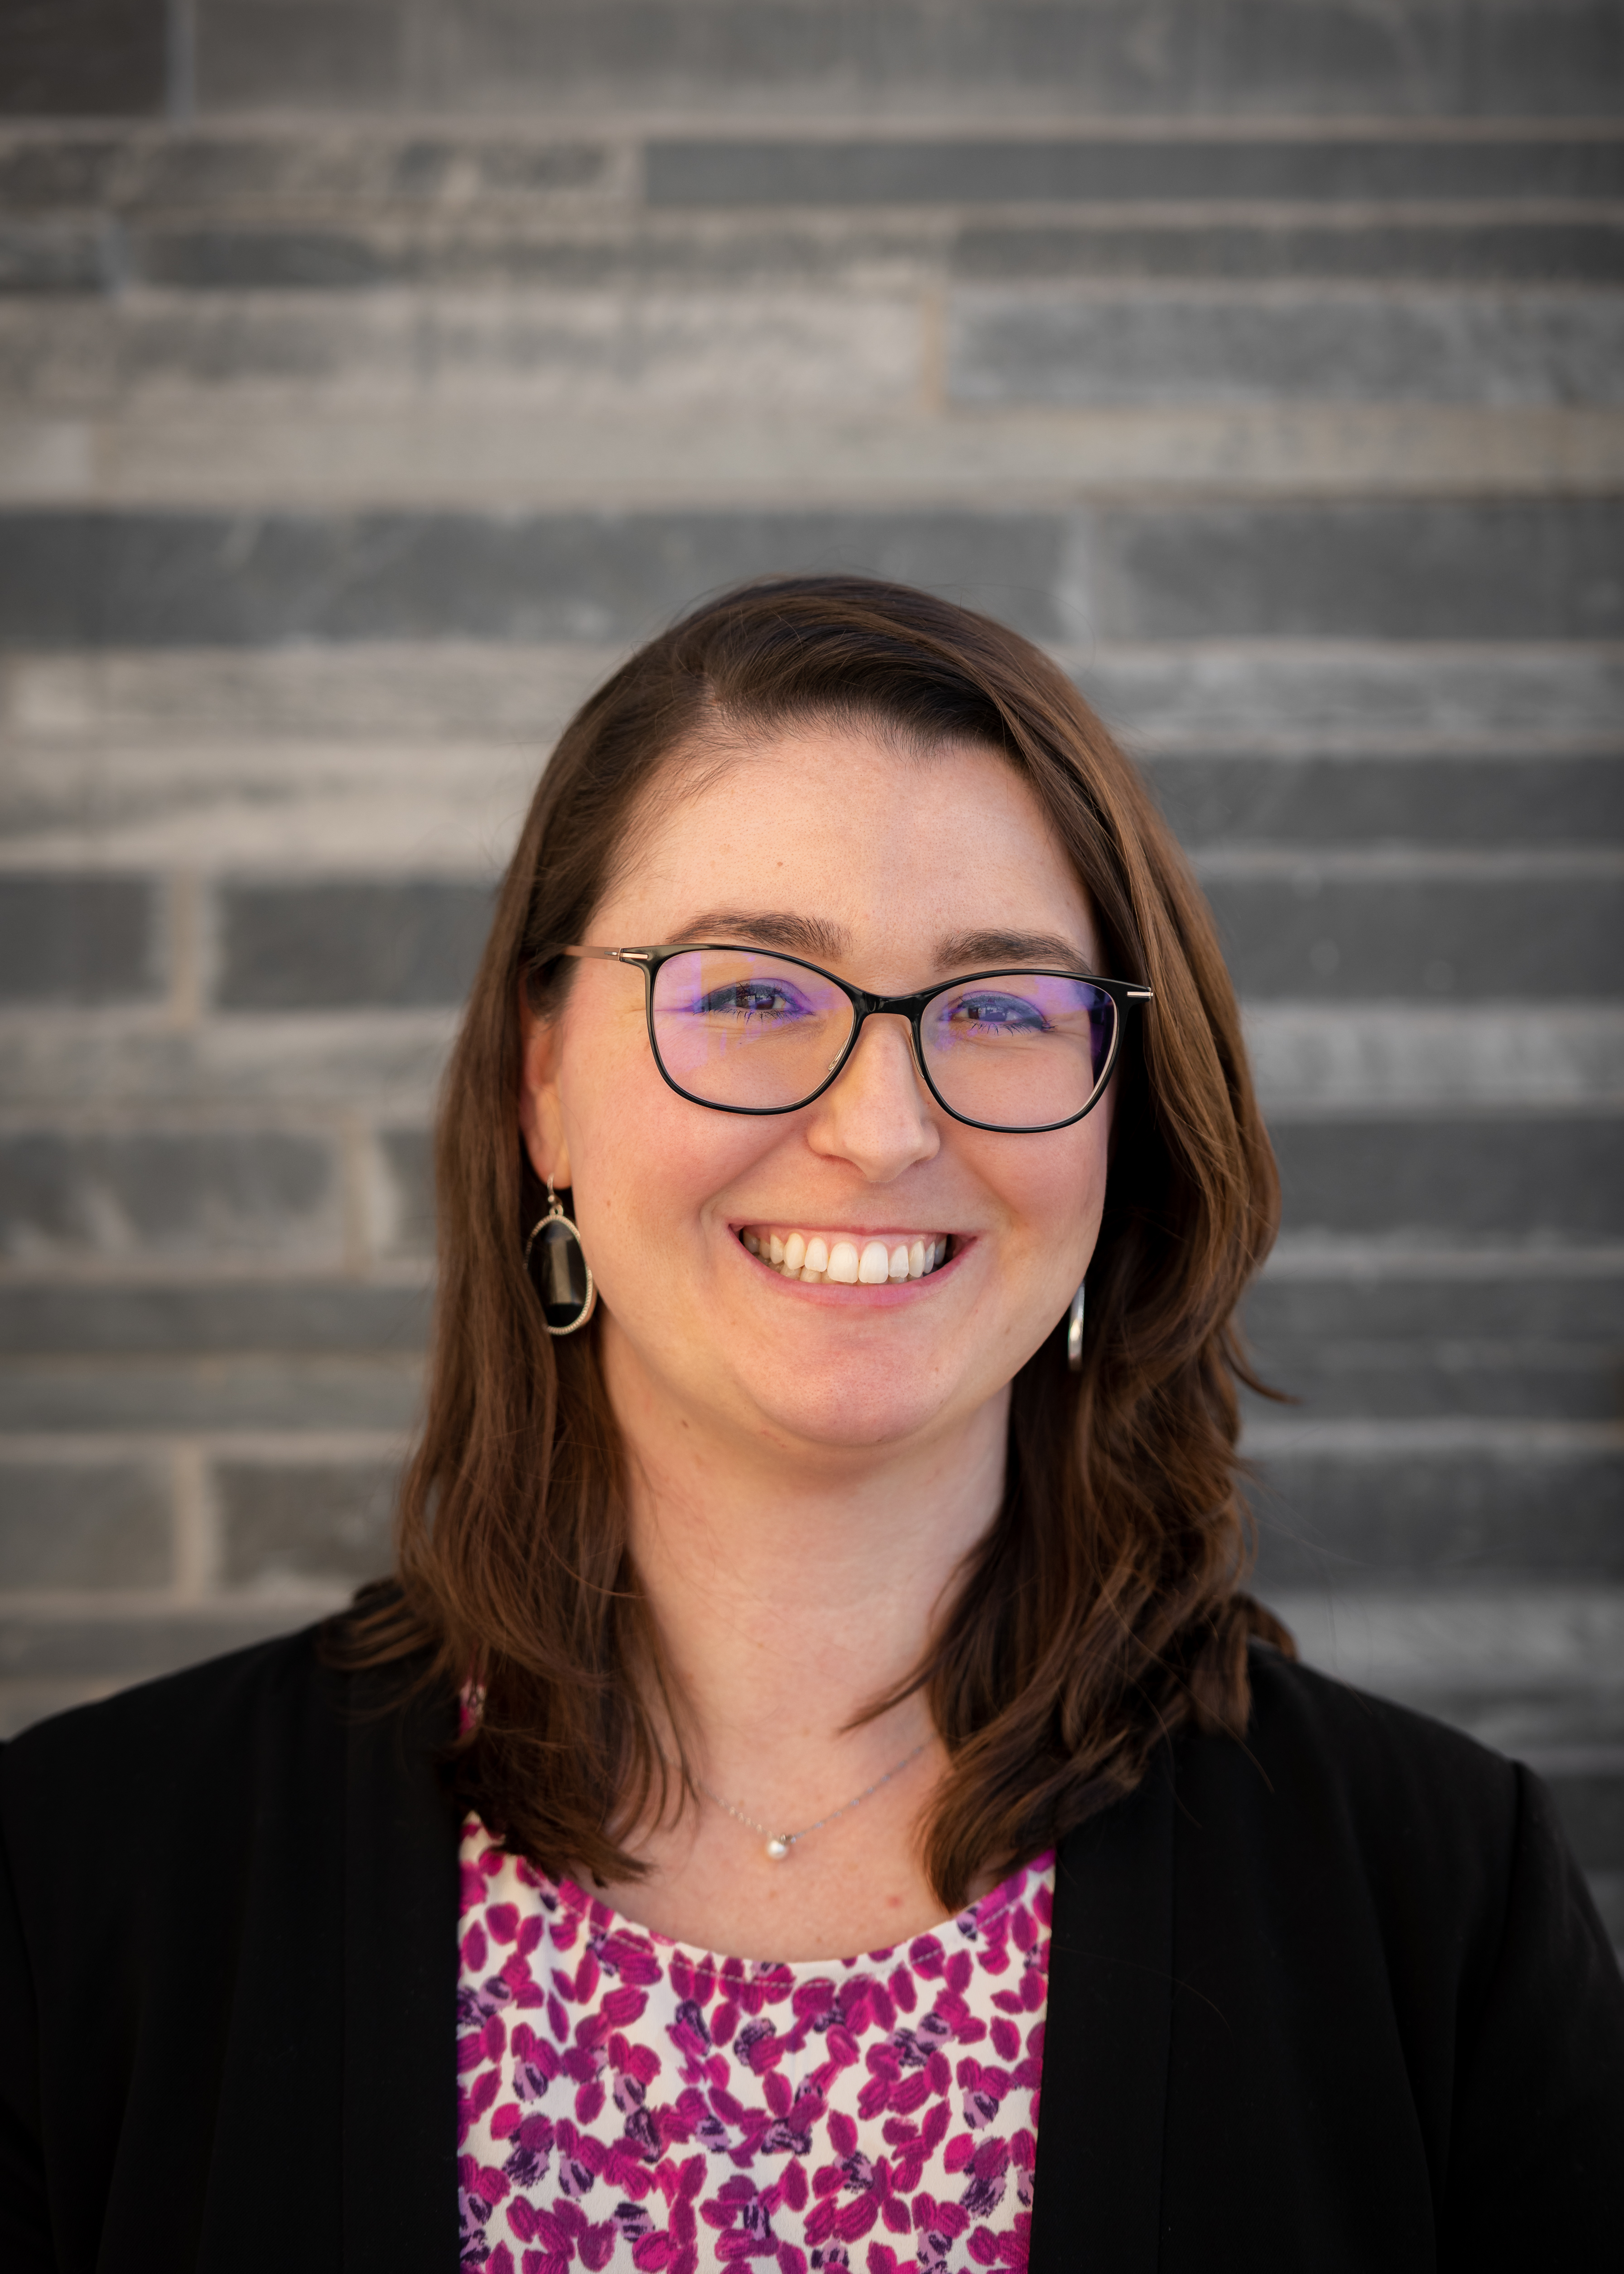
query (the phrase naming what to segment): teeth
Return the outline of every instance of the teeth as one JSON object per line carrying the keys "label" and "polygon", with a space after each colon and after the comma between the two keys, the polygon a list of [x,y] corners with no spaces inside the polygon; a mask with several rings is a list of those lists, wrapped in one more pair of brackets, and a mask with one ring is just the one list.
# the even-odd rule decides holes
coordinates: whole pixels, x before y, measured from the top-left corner
{"label": "teeth", "polygon": [[793,1231],[786,1234],[749,1228],[739,1235],[746,1249],[782,1273],[804,1283],[877,1285],[927,1276],[946,1260],[950,1245],[947,1236],[894,1241],[833,1238]]}

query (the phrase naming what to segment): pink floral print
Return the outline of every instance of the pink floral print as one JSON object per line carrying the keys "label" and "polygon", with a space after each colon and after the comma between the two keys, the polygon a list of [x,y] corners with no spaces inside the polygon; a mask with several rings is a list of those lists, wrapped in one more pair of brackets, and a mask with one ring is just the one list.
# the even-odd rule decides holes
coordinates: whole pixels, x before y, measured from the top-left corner
{"label": "pink floral print", "polygon": [[706,1954],[634,1926],[568,1880],[555,1882],[500,1849],[470,1815],[462,1837],[458,2042],[462,2263],[469,2274],[567,2274],[574,2267],[688,2274],[746,2261],[787,2274],[929,2274],[1026,2266],[1047,1988],[1054,1858],[1042,1856],[955,1918],[906,1945],[840,1962],[752,1962]]}

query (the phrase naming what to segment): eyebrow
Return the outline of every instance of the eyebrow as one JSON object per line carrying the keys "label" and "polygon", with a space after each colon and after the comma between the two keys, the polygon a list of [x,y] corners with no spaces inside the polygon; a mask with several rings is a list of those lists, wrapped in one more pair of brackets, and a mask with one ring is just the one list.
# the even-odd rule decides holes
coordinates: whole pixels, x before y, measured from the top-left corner
{"label": "eyebrow", "polygon": [[949,936],[938,942],[936,954],[937,966],[944,969],[987,964],[1056,965],[1068,969],[1088,969],[1089,960],[1077,944],[1056,934],[996,930],[979,930]]}
{"label": "eyebrow", "polygon": [[[846,928],[816,917],[784,911],[711,909],[700,913],[672,937],[673,942],[756,944],[831,965],[837,964],[850,944]],[[937,941],[935,967],[943,973],[992,965],[1040,965],[1087,970],[1091,961],[1076,943],[1054,933],[985,929],[949,935]]]}
{"label": "eyebrow", "polygon": [[823,962],[834,962],[846,949],[849,938],[844,928],[817,918],[783,911],[742,911],[736,909],[710,909],[694,916],[681,930],[672,935],[673,942],[758,944]]}

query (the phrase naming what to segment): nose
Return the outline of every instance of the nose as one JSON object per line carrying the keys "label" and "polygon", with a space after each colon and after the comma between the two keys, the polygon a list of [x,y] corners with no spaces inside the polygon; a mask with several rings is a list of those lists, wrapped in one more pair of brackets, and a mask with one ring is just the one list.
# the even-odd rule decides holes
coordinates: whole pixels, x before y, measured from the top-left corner
{"label": "nose", "polygon": [[807,1134],[813,1150],[828,1158],[848,1160],[868,1181],[886,1184],[911,1167],[936,1156],[942,1139],[933,1103],[916,1069],[908,1020],[892,1013],[869,1016],[839,1077],[815,1104]]}

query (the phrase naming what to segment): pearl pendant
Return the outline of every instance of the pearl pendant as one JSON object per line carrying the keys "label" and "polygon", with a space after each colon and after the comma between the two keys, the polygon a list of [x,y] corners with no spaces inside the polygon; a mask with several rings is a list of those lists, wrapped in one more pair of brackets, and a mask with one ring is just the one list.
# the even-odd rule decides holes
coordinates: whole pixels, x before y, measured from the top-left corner
{"label": "pearl pendant", "polygon": [[790,1853],[791,1841],[787,1835],[776,1835],[767,1839],[764,1854],[771,1860],[778,1861],[786,1859]]}

